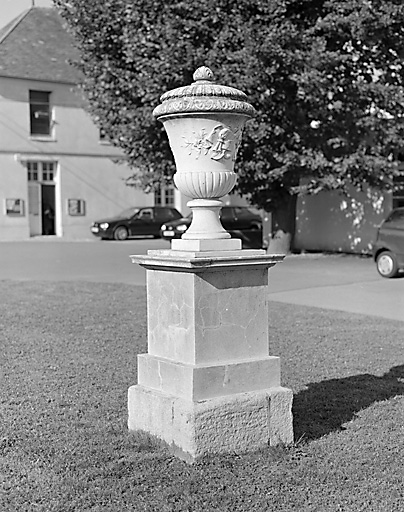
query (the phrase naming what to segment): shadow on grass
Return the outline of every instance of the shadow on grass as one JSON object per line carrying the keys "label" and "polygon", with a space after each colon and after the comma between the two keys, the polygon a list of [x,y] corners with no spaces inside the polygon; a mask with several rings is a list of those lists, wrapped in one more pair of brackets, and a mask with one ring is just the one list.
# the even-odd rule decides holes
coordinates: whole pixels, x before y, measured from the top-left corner
{"label": "shadow on grass", "polygon": [[391,368],[389,372],[380,377],[369,374],[358,375],[345,378],[324,381],[307,385],[307,389],[296,394],[294,398],[293,410],[294,418],[294,429],[296,441],[300,439],[307,441],[319,438],[334,431],[344,430],[343,425],[354,418],[355,414],[361,410],[371,405],[375,402],[387,400],[397,395],[404,395],[404,365]]}

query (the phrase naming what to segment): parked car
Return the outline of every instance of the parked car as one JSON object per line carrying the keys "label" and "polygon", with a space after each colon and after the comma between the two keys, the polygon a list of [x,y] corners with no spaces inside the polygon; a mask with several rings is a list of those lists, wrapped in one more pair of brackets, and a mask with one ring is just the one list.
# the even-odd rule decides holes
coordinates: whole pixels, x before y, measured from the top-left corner
{"label": "parked car", "polygon": [[[243,241],[243,247],[258,248],[262,248],[262,219],[260,215],[247,207],[238,207],[224,206],[221,210],[221,221],[224,228],[235,238],[241,238]],[[185,233],[192,221],[192,213],[187,217],[183,218],[163,224],[161,228],[160,234],[163,239],[170,240],[176,238],[181,238],[182,234]]]}
{"label": "parked car", "polygon": [[373,247],[373,255],[377,269],[380,275],[386,278],[390,278],[395,276],[402,270],[404,270],[404,208],[398,208],[393,210],[381,225],[378,230],[377,237]]}
{"label": "parked car", "polygon": [[107,239],[124,240],[132,236],[144,236],[149,235],[160,238],[160,228],[162,223],[175,220],[181,218],[181,214],[174,208],[166,207],[133,207],[125,210],[115,217],[96,221],[91,226],[91,231],[94,235],[103,239]]}

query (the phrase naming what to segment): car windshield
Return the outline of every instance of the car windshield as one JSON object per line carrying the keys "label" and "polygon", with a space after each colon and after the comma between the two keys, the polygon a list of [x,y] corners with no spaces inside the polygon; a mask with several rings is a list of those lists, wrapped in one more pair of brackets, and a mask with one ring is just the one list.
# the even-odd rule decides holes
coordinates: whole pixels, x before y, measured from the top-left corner
{"label": "car windshield", "polygon": [[137,213],[139,212],[139,208],[135,208],[134,207],[123,210],[119,215],[119,217],[124,218],[129,218],[133,216]]}
{"label": "car windshield", "polygon": [[398,223],[402,223],[404,220],[404,209],[396,209],[398,210],[393,210],[392,212],[387,219],[386,222],[390,223],[391,222]]}

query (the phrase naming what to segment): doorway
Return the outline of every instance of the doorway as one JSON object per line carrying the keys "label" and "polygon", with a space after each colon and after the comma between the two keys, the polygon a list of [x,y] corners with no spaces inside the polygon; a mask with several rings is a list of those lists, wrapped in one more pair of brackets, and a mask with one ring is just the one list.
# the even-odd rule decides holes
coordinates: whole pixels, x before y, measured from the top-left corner
{"label": "doorway", "polygon": [[30,237],[44,235],[51,236],[56,234],[55,227],[56,214],[55,211],[55,162],[35,162],[31,161],[27,162],[28,182],[28,202]]}
{"label": "doorway", "polygon": [[41,194],[42,198],[41,202],[42,216],[42,235],[55,235],[55,185],[48,185],[41,184]]}

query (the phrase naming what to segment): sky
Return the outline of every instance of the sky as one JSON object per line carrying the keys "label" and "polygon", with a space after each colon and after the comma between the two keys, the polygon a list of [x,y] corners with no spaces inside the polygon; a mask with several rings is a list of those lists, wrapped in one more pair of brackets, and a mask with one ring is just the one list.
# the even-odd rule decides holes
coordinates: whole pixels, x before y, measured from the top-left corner
{"label": "sky", "polygon": [[33,3],[38,7],[52,7],[52,0],[0,0],[0,28],[1,28],[24,11],[30,8]]}

